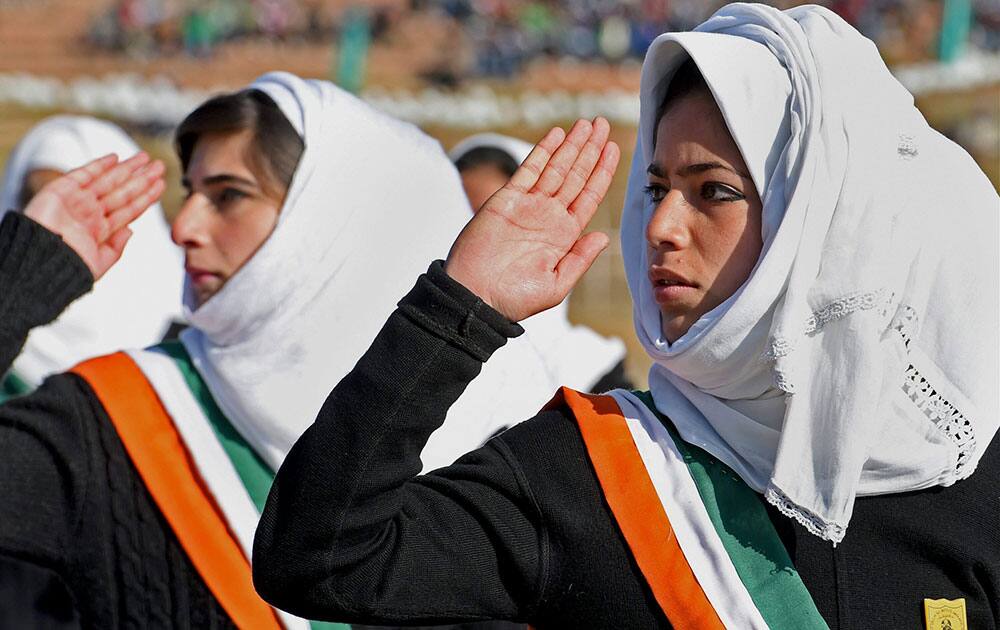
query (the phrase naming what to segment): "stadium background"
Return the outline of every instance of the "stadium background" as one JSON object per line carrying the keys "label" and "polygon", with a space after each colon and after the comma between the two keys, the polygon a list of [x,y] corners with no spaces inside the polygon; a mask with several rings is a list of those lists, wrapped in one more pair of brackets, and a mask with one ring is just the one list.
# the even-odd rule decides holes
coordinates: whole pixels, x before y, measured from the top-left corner
{"label": "stadium background", "polygon": [[[640,63],[646,45],[661,31],[691,28],[725,2],[685,0],[572,0],[565,2],[517,0],[233,0],[0,0],[0,167],[19,138],[40,118],[61,111],[87,113],[114,120],[136,136],[145,149],[167,161],[169,187],[162,206],[169,217],[180,205],[179,171],[170,142],[171,129],[192,107],[212,93],[241,87],[264,71],[276,69],[335,80],[381,108],[420,125],[447,148],[468,134],[489,129],[535,141],[551,124],[564,124],[579,116],[607,115],[613,123],[613,137],[630,157],[634,140]],[[917,96],[917,104],[933,126],[967,148],[996,186],[1000,187],[1000,3],[995,0],[830,0],[824,3],[875,40],[894,73]],[[571,297],[571,318],[603,333],[617,335],[629,344],[628,370],[638,384],[644,383],[648,363],[632,332],[630,303],[617,244],[617,225],[628,169],[624,163],[592,227],[611,233],[613,243]],[[800,2],[769,2],[784,9]]]}

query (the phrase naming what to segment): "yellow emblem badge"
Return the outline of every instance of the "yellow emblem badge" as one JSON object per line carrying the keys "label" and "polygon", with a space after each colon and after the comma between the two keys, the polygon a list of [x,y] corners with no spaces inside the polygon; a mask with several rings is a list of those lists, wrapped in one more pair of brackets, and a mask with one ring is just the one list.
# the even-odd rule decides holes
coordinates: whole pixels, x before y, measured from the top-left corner
{"label": "yellow emblem badge", "polygon": [[940,599],[924,599],[926,630],[967,630],[965,599],[961,598],[956,600]]}

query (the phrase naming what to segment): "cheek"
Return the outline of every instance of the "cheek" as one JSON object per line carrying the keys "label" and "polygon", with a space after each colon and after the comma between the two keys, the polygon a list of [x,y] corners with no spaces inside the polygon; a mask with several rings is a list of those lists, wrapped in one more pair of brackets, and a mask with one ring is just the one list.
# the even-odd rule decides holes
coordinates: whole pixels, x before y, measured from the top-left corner
{"label": "cheek", "polygon": [[267,239],[273,230],[277,222],[277,210],[268,208],[255,208],[253,212],[246,212],[238,217],[225,220],[219,227],[216,234],[216,242],[222,254],[229,264],[230,272],[234,272],[249,260],[252,256]]}
{"label": "cheek", "polygon": [[737,290],[749,276],[757,262],[762,248],[762,242],[760,234],[760,210],[750,207],[745,212],[727,213],[718,220],[713,222],[706,235],[706,239],[711,239],[711,244],[707,249],[716,253],[712,262],[718,271],[716,289],[727,294],[725,298]]}

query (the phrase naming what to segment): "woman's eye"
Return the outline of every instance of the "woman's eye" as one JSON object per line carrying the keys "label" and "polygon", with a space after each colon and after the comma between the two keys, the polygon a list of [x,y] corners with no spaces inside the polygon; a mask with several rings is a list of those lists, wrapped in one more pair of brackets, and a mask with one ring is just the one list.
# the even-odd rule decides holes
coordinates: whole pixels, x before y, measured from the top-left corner
{"label": "woman's eye", "polygon": [[668,191],[664,186],[657,184],[651,183],[644,187],[644,191],[649,200],[654,203],[658,203],[664,199]]}
{"label": "woman's eye", "polygon": [[745,199],[744,195],[730,186],[715,182],[710,182],[703,184],[701,191],[702,198],[706,200],[720,202],[737,201]]}
{"label": "woman's eye", "polygon": [[219,193],[218,200],[218,204],[228,204],[239,200],[247,196],[246,193],[234,188],[226,188]]}

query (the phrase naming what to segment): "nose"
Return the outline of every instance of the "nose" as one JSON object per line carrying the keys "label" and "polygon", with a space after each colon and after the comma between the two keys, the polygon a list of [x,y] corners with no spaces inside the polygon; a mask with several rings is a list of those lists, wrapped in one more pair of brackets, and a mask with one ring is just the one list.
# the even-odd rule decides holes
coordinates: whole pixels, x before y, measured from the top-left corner
{"label": "nose", "polygon": [[173,222],[171,230],[171,237],[174,243],[185,248],[201,245],[205,245],[208,241],[207,220],[209,216],[208,200],[202,195],[198,193],[192,193],[185,201]]}
{"label": "nose", "polygon": [[646,228],[646,237],[650,246],[655,249],[666,248],[670,250],[683,249],[689,244],[690,234],[687,224],[689,209],[682,193],[675,189],[668,192],[654,209]]}

